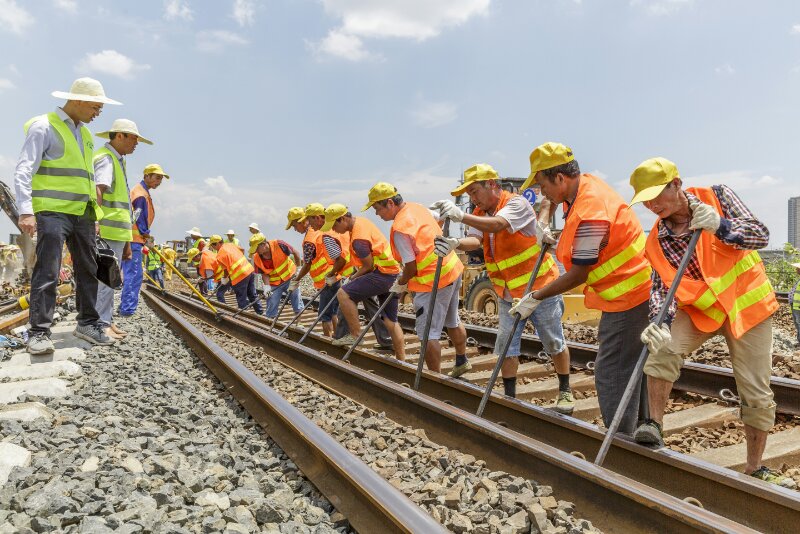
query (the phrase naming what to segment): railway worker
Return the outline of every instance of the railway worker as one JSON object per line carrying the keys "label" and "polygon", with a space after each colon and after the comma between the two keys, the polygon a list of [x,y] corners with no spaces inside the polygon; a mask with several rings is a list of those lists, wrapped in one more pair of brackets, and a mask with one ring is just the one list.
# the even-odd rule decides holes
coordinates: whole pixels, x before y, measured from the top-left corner
{"label": "railway worker", "polygon": [[[518,313],[524,318],[530,316],[543,301],[585,283],[585,306],[602,311],[598,332],[599,349],[595,363],[595,380],[602,417],[605,425],[610,425],[644,345],[639,338],[639,333],[647,326],[651,268],[644,255],[645,236],[637,217],[621,196],[603,180],[590,174],[582,174],[571,149],[562,144],[549,142],[534,149],[530,156],[531,172],[522,189],[526,188],[535,181],[548,201],[540,212],[537,237],[540,242],[555,243],[549,228],[550,213],[556,204],[563,203],[565,223],[556,248],[556,256],[566,269],[566,273],[546,285],[527,294],[510,309],[511,313]],[[637,422],[647,417],[646,388],[643,380],[638,380],[634,394],[624,414],[619,430],[630,435],[636,428]]]}
{"label": "railway worker", "polygon": [[196,267],[202,282],[212,282],[217,268],[216,261],[216,256],[209,248],[201,251],[197,248],[192,248],[187,251],[187,261]]}
{"label": "railway worker", "polygon": [[381,318],[392,339],[392,345],[396,358],[405,361],[405,346],[403,333],[398,320],[398,307],[399,295],[390,291],[401,271],[399,263],[393,258],[388,240],[372,222],[363,217],[355,217],[343,204],[332,204],[325,209],[325,224],[322,228],[323,232],[331,230],[339,234],[347,236],[350,244],[350,256],[357,269],[351,276],[349,282],[340,288],[337,294],[340,309],[349,331],[345,336],[334,341],[335,345],[345,346],[352,345],[361,331],[357,307],[358,303],[376,296],[381,306],[387,299],[391,299],[383,310]]}
{"label": "railway worker", "polygon": [[204,250],[206,243],[201,232],[198,227],[193,227],[192,229],[186,232],[192,240],[191,248],[196,248],[200,251]]}
{"label": "railway worker", "polygon": [[148,275],[160,285],[161,289],[164,289],[164,284],[162,268],[163,263],[158,253],[158,245],[155,244],[152,236],[150,236],[143,251],[145,266]]}
{"label": "railway worker", "polygon": [[229,229],[226,234],[226,237],[224,241],[226,243],[231,243],[240,248],[244,250],[240,245],[239,239],[235,237],[235,232],[233,229]]}
{"label": "railway worker", "polygon": [[[724,185],[682,189],[682,181],[675,163],[660,157],[646,160],[635,169],[629,180],[635,192],[631,204],[641,202],[659,217],[648,235],[645,249],[647,257],[653,267],[650,312],[651,321],[661,311],[670,285],[678,283],[676,298],[668,309],[666,325],[659,327],[651,322],[640,335],[650,350],[644,369],[647,379],[651,418],[637,428],[634,437],[640,443],[663,446],[662,428],[663,414],[673,383],[678,379],[683,360],[710,338],[719,334],[725,337],[741,402],[741,419],[744,424],[747,452],[745,473],[769,482],[780,483],[782,479],[760,464],[768,433],[775,421],[776,406],[770,386],[773,341],[772,316],[779,306],[758,251],[769,244],[769,231],[730,188]],[[676,271],[687,249],[693,230],[702,230],[700,240],[682,278],[675,282]]]}
{"label": "railway worker", "polygon": [[[800,344],[800,281],[798,281],[793,290],[790,296],[792,308],[792,315],[797,337],[797,343]],[[796,269],[796,273],[800,275],[800,263],[794,263],[790,265]]]}
{"label": "railway worker", "polygon": [[124,278],[119,314],[123,316],[129,316],[134,313],[138,305],[140,289],[143,277],[142,272],[142,249],[148,237],[155,218],[155,212],[151,196],[151,191],[159,187],[164,178],[170,179],[168,175],[159,164],[150,164],[143,169],[143,178],[130,192],[132,210],[134,215],[132,229],[131,258],[122,262],[123,279]]}
{"label": "railway worker", "polygon": [[[98,138],[110,140],[95,152],[93,162],[98,203],[103,210],[103,217],[99,222],[99,235],[104,239],[120,262],[131,257],[132,223],[132,216],[130,204],[130,192],[127,180],[125,156],[133,153],[139,142],[152,145],[152,141],[140,135],[136,123],[127,119],[116,119],[109,130],[96,134]],[[109,337],[124,337],[126,333],[113,323],[112,316],[114,300],[114,290],[104,284],[98,283],[97,308],[100,319]]]}
{"label": "railway worker", "polygon": [[259,226],[256,222],[251,222],[248,228],[248,229],[251,234],[256,234],[261,233]]}
{"label": "railway worker", "polygon": [[267,318],[275,318],[278,314],[281,300],[288,291],[293,310],[296,315],[304,308],[299,289],[289,290],[289,286],[297,270],[297,265],[301,263],[300,254],[290,245],[282,240],[267,240],[263,234],[257,233],[250,238],[250,254],[253,258],[253,264],[256,274],[261,274],[264,285],[263,294],[266,301],[266,310],[265,314]]}
{"label": "railway worker", "polygon": [[429,209],[419,204],[405,201],[394,186],[381,181],[371,188],[368,194],[368,202],[362,211],[373,207],[378,217],[385,221],[393,221],[390,234],[390,243],[393,256],[402,266],[401,273],[390,290],[398,295],[411,290],[416,318],[415,330],[421,339],[425,329],[429,306],[433,306],[428,343],[425,352],[426,365],[430,371],[441,372],[441,347],[440,340],[442,329],[446,327],[456,352],[456,366],[465,365],[468,361],[466,357],[466,331],[458,316],[459,294],[463,265],[453,251],[444,258],[440,274],[437,297],[434,303],[430,303],[437,260],[434,250],[434,238],[443,233],[437,221]]}
{"label": "railway worker", "polygon": [[231,243],[224,243],[220,235],[212,235],[209,239],[209,248],[216,253],[216,266],[214,275],[215,281],[219,283],[217,291],[217,299],[224,304],[224,294],[228,288],[232,288],[236,297],[238,308],[243,309],[251,302],[255,312],[260,315],[263,313],[255,287],[254,269],[242,252],[241,248]]}
{"label": "railway worker", "polygon": [[[166,244],[162,248],[162,253],[166,259],[167,263],[174,266],[177,255],[176,251],[172,248]],[[166,267],[164,274],[165,281],[170,281],[172,278],[172,269]]]}
{"label": "railway worker", "polygon": [[[521,298],[540,255],[541,247],[536,237],[537,217],[531,205],[523,196],[503,190],[498,183],[499,175],[490,165],[477,164],[464,171],[464,183],[450,193],[456,197],[466,192],[476,209],[470,214],[465,213],[450,200],[443,200],[433,204],[442,216],[470,227],[465,238],[448,238],[441,236],[436,238],[436,252],[443,256],[455,249],[467,251],[483,248],[486,268],[499,300],[499,326],[494,352],[499,355],[512,335],[511,343],[501,369],[506,396],[515,397],[516,381],[521,339],[526,321],[521,321],[516,330],[511,332],[515,317],[509,314],[513,298]],[[559,395],[554,410],[571,415],[574,408],[574,401],[570,388],[570,354],[564,339],[561,321],[564,311],[564,301],[559,293],[544,300],[529,317],[543,345],[544,350],[553,360],[559,383]],[[545,257],[534,282],[533,289],[539,289],[558,278],[559,272],[549,252]],[[454,370],[450,376],[457,376],[466,371],[468,367]]]}
{"label": "railway worker", "polygon": [[95,222],[103,216],[97,202],[93,174],[93,149],[92,134],[85,125],[101,114],[104,104],[121,104],[106,97],[101,83],[90,78],[75,79],[69,92],[52,92],[53,97],[65,99],[66,103],[49,113],[32,118],[24,125],[25,139],[15,170],[14,179],[17,206],[19,211],[18,228],[30,236],[37,234],[36,261],[32,273],[30,295],[30,333],[27,349],[32,355],[53,353],[54,349],[50,336],[62,259],[62,249],[65,242],[72,256],[76,283],[78,316],[74,335],[93,344],[108,345],[115,343],[106,334],[96,308],[98,281],[96,277],[97,266],[95,252]]}

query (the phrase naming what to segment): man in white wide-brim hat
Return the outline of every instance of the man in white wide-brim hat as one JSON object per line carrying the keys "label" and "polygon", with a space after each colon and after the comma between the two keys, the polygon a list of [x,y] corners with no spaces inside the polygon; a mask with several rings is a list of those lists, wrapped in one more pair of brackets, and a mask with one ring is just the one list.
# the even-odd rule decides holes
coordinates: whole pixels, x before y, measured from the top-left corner
{"label": "man in white wide-brim hat", "polygon": [[249,226],[248,228],[251,234],[255,235],[256,234],[261,233],[259,226],[256,222],[252,222]]}
{"label": "man in white wide-brim hat", "polygon": [[65,241],[72,256],[76,283],[78,314],[75,335],[93,344],[108,345],[115,343],[104,332],[96,307],[98,285],[95,249],[95,222],[103,216],[97,203],[93,166],[94,146],[91,133],[85,125],[101,114],[104,104],[121,104],[107,97],[99,81],[89,78],[78,78],[68,92],[55,91],[51,95],[68,101],[50,113],[32,118],[24,125],[25,139],[15,172],[15,188],[20,230],[30,235],[38,234],[36,249],[37,260],[32,273],[30,297],[30,333],[27,350],[32,354],[45,354],[54,352],[50,331],[56,300],[56,290],[61,263],[61,252]]}
{"label": "man in white wide-brim hat", "polygon": [[[116,119],[110,129],[96,134],[97,138],[108,139],[107,143],[94,154],[94,169],[98,203],[103,210],[103,216],[99,223],[99,233],[113,251],[120,262],[131,257],[132,223],[130,201],[130,192],[127,176],[125,157],[134,152],[139,142],[152,145],[152,141],[140,135],[136,122],[126,119]],[[127,334],[113,323],[112,318],[114,290],[103,284],[98,284],[97,310],[107,335],[112,338],[120,339]]]}

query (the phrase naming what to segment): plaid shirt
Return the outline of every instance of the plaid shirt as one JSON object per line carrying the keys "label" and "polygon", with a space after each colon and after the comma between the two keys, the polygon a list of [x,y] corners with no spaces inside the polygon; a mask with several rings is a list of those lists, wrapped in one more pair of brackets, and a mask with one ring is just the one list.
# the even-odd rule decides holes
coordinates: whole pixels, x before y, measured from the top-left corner
{"label": "plaid shirt", "polygon": [[[715,235],[723,242],[741,250],[755,250],[765,248],[769,241],[769,229],[760,222],[733,191],[725,185],[716,185],[711,187],[720,204],[722,211],[720,226]],[[664,254],[671,266],[677,269],[687,249],[692,233],[691,229],[676,236],[661,219],[658,225],[658,240]],[[652,270],[652,286],[649,306],[650,310],[649,317],[652,322],[663,306],[668,289],[661,279],[657,272]],[[683,276],[696,280],[703,278],[696,255],[693,255]],[[664,322],[671,325],[677,308],[677,302],[673,299]],[[691,203],[698,198],[686,191],[686,195]]]}

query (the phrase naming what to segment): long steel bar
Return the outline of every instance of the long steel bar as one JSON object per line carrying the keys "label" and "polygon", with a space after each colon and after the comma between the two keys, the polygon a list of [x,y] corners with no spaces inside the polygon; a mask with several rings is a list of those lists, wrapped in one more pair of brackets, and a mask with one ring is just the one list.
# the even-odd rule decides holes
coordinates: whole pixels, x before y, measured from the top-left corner
{"label": "long steel bar", "polygon": [[[431,440],[482,459],[493,469],[500,469],[544,483],[557,486],[559,497],[576,503],[581,512],[600,528],[609,532],[626,532],[652,530],[654,526],[665,532],[753,532],[748,527],[704,509],[692,505],[624,476],[576,457],[537,440],[477,416],[469,412],[411,389],[409,384],[399,384],[290,340],[265,332],[259,323],[244,317],[236,320],[224,317],[215,327],[253,345],[261,347],[277,360],[333,390],[375,410],[384,412],[400,424],[424,427]],[[170,298],[175,305],[212,324],[214,316],[193,302]],[[413,366],[403,365],[408,368],[408,377],[413,376]]]}
{"label": "long steel bar", "polygon": [[168,321],[240,403],[291,458],[300,469],[359,532],[398,532],[429,533],[447,532],[442,526],[364,463],[349,452],[231,355],[147,291],[145,295],[149,303],[162,318]]}
{"label": "long steel bar", "polygon": [[[614,440],[605,465],[609,469],[680,498],[702,494],[702,502],[706,508],[762,531],[775,531],[777,526],[793,527],[800,512],[800,494],[755,480],[751,477],[666,449],[654,451],[617,436]],[[595,426],[528,403],[493,394],[485,412],[486,420],[497,421],[510,428],[564,451],[579,451],[587,457],[594,457],[604,436]],[[425,372],[420,391],[467,411],[474,412],[483,391],[475,385],[434,373]],[[394,359],[356,349],[349,360],[353,366],[401,384],[410,384],[414,376],[414,367]],[[311,334],[304,344],[309,349],[326,352],[335,359],[345,352],[342,348],[330,345],[323,337]],[[195,315],[206,313],[197,302],[182,296],[169,294],[165,297],[173,304]],[[263,329],[262,318],[247,318],[248,322],[257,330]],[[232,335],[238,336],[240,328],[223,323],[221,327],[228,328]],[[298,339],[303,331],[289,330],[290,339]],[[287,358],[283,362],[293,366],[294,361]],[[751,513],[752,508],[760,510],[758,514]],[[425,426],[424,418],[420,418],[420,424]]]}

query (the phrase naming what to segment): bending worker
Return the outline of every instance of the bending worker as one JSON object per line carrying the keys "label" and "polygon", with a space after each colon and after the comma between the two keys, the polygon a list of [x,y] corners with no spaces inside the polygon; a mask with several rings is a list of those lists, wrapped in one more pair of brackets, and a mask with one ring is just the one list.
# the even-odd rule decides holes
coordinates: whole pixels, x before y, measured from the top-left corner
{"label": "bending worker", "polygon": [[263,293],[266,301],[266,318],[274,318],[278,315],[281,298],[288,292],[293,311],[297,314],[304,309],[299,288],[289,291],[289,286],[293,277],[297,270],[297,265],[301,262],[299,253],[285,241],[279,240],[273,240],[267,241],[264,235],[256,232],[249,240],[250,247],[249,252],[253,259],[253,265],[257,274],[261,274],[264,285]]}
{"label": "bending worker", "polygon": [[[659,216],[647,239],[645,252],[654,270],[650,306],[651,320],[661,311],[669,286],[678,283],[676,298],[669,307],[667,324],[659,327],[652,323],[641,333],[642,340],[649,345],[649,355],[643,371],[647,376],[651,418],[636,430],[634,437],[638,442],[663,446],[662,425],[664,411],[673,383],[678,379],[683,359],[715,335],[724,335],[728,347],[741,405],[741,418],[744,424],[747,452],[745,473],[768,482],[779,483],[783,480],[761,463],[768,433],[775,421],[776,406],[770,386],[772,367],[772,316],[779,306],[757,249],[768,246],[769,232],[728,186],[720,185],[682,189],[682,181],[674,163],[663,158],[653,158],[645,161],[634,170],[630,180],[635,192],[631,203],[644,202],[646,207]],[[686,252],[692,234],[695,229],[703,230],[698,245],[681,280],[674,280],[679,263]]]}
{"label": "bending worker", "polygon": [[[120,262],[131,257],[132,223],[129,186],[127,180],[125,156],[133,153],[139,142],[152,145],[152,141],[141,136],[135,123],[126,119],[116,119],[108,131],[97,133],[97,137],[110,140],[96,152],[93,159],[98,203],[103,210],[103,217],[99,222],[100,237],[104,239]],[[113,323],[112,316],[114,300],[114,290],[104,284],[98,284],[97,307],[98,313],[109,337],[123,338],[127,333]]]}
{"label": "bending worker", "polygon": [[[639,333],[647,326],[651,268],[644,255],[645,236],[637,217],[621,197],[603,180],[590,174],[582,174],[571,149],[560,143],[544,143],[530,154],[531,173],[522,188],[526,188],[534,181],[540,185],[543,195],[554,204],[563,203],[565,223],[556,250],[556,256],[567,272],[539,289],[525,295],[510,311],[519,313],[524,318],[529,317],[543,301],[585,283],[584,293],[586,308],[602,310],[598,331],[599,348],[595,363],[595,380],[602,417],[606,427],[610,425],[644,345],[639,338]],[[624,415],[618,431],[630,434],[636,429],[637,422],[647,417],[644,381],[640,379]],[[543,206],[540,212],[539,230],[540,242],[555,242],[545,222],[549,220],[550,210]]]}
{"label": "bending worker", "polygon": [[[450,193],[456,197],[466,192],[476,209],[467,215],[450,200],[443,200],[433,204],[442,216],[470,227],[463,239],[436,237],[437,254],[444,255],[457,248],[466,251],[483,248],[486,268],[499,301],[499,326],[494,351],[499,356],[511,336],[511,343],[501,369],[506,396],[516,397],[516,378],[519,361],[521,338],[526,321],[521,321],[516,331],[510,332],[516,318],[509,314],[513,298],[521,298],[540,255],[541,248],[536,237],[537,217],[531,205],[523,196],[503,190],[498,183],[499,175],[490,165],[477,164],[464,171],[464,183]],[[575,407],[570,387],[570,354],[564,339],[561,321],[564,311],[564,301],[559,293],[544,300],[529,317],[542,343],[544,351],[552,358],[559,381],[559,395],[554,410],[570,415]],[[533,290],[539,289],[558,278],[559,273],[554,261],[548,252],[534,280]],[[457,376],[455,368],[450,375]]]}
{"label": "bending worker", "polygon": [[207,283],[213,280],[216,270],[216,254],[212,251],[208,249],[202,250],[202,251],[197,248],[190,248],[187,252],[187,260],[196,267],[202,283]]}
{"label": "bending worker", "polygon": [[232,288],[236,297],[238,308],[243,309],[251,303],[255,312],[260,315],[264,312],[258,298],[255,286],[254,268],[248,261],[239,247],[231,243],[223,243],[220,235],[212,235],[209,239],[209,248],[216,253],[215,261],[216,265],[214,276],[215,281],[219,283],[217,290],[217,300],[224,303],[224,294],[228,288]]}
{"label": "bending worker", "polygon": [[428,342],[425,351],[425,361],[430,371],[441,372],[441,346],[440,339],[442,330],[445,326],[456,351],[456,367],[466,365],[466,331],[458,315],[459,295],[463,265],[453,251],[443,259],[439,281],[436,302],[430,303],[437,260],[434,250],[434,238],[443,233],[437,221],[427,208],[419,204],[405,201],[393,185],[381,182],[371,188],[368,194],[369,200],[362,211],[373,207],[378,217],[385,221],[393,221],[390,234],[390,241],[393,257],[404,267],[390,290],[398,295],[411,290],[416,318],[415,331],[421,339],[424,334],[429,306],[433,306]]}
{"label": "bending worker", "polygon": [[350,332],[343,337],[334,341],[334,345],[352,345],[361,331],[357,307],[358,302],[377,297],[379,304],[383,304],[387,299],[391,299],[384,309],[381,318],[391,336],[395,356],[400,360],[405,360],[405,346],[403,333],[398,321],[398,305],[399,295],[391,290],[401,270],[399,264],[392,256],[388,240],[372,222],[363,217],[355,217],[343,204],[332,204],[325,209],[325,224],[322,231],[332,230],[341,235],[349,234],[350,256],[357,270],[350,278],[349,282],[339,289],[337,296],[340,308]]}

